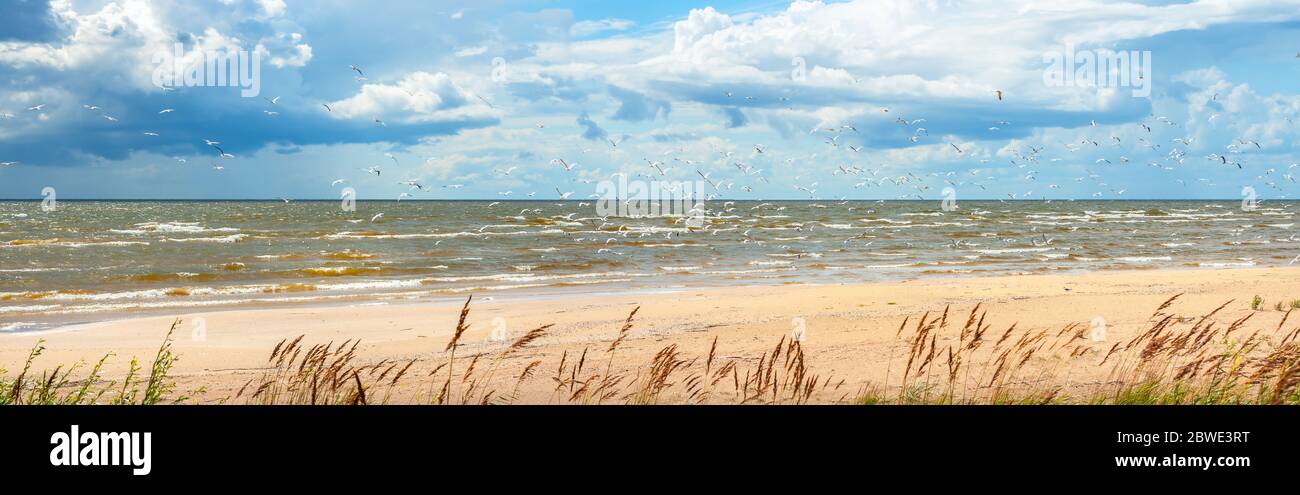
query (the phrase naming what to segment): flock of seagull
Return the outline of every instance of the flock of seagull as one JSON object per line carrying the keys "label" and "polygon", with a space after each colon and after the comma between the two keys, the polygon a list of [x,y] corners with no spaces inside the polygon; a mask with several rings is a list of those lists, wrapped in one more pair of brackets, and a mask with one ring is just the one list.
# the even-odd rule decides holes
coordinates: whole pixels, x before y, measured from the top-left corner
{"label": "flock of seagull", "polygon": [[[853,189],[894,187],[898,199],[921,199],[940,188],[974,187],[986,192],[993,182],[1005,183],[1008,175],[995,172],[1011,169],[1015,187],[1025,187],[1024,192],[1007,192],[1004,200],[1037,200],[1052,202],[1042,190],[1059,190],[1061,184],[1039,182],[1040,169],[1059,162],[1079,164],[1068,157],[1072,154],[1102,154],[1073,181],[1092,188],[1091,198],[1122,198],[1128,189],[1105,178],[1108,170],[1133,166],[1132,156],[1156,156],[1143,165],[1165,173],[1178,172],[1199,159],[1188,156],[1195,139],[1186,134],[1187,127],[1165,116],[1150,115],[1131,125],[1138,137],[1130,143],[1118,135],[1101,136],[1094,119],[1075,140],[1054,145],[1027,145],[1013,151],[1001,170],[994,171],[994,155],[977,153],[961,142],[931,138],[926,119],[900,116],[887,107],[878,110],[897,127],[906,140],[899,146],[936,144],[958,159],[969,160],[972,166],[963,172],[892,173],[896,168],[887,164],[871,167],[855,164],[865,147],[848,143],[864,141],[853,121],[812,128],[807,135],[819,138],[826,148],[801,158],[768,159],[774,152],[760,143],[743,152],[712,145],[711,156],[690,158],[684,148],[669,149],[658,156],[641,156],[642,167],[633,175],[677,188],[671,178],[697,177],[712,188],[701,197],[690,197],[691,191],[666,191],[689,195],[684,199],[707,202],[723,197],[754,193],[759,184],[771,184],[771,174],[758,165],[764,161],[771,170],[781,163],[793,174],[803,162],[839,163],[830,170],[831,177],[818,179],[813,171],[799,172],[789,186],[811,200],[823,200],[817,193],[822,180],[852,184]],[[1293,163],[1283,169],[1271,167],[1262,170],[1249,166],[1251,153],[1264,149],[1258,141],[1243,137],[1200,159],[1204,164],[1253,173],[1253,179],[1278,192],[1277,197],[1286,198],[1282,185],[1296,182],[1295,170],[1300,164]],[[556,156],[548,164],[571,176],[570,182],[591,185],[596,174],[577,175],[580,163]],[[225,160],[236,158],[215,139],[202,140],[217,159],[210,164],[213,172],[223,172]],[[400,202],[434,190],[419,179],[405,179],[395,182],[408,188],[395,198]],[[280,96],[265,98],[264,114],[271,118],[279,114]],[[611,157],[622,156],[621,139],[602,138]],[[116,124],[119,120],[98,106],[85,103],[82,108]],[[1005,120],[990,120],[987,132],[993,137],[1012,123]],[[377,179],[384,176],[382,165],[372,164],[358,170]],[[520,166],[493,169],[496,179],[514,177]],[[512,189],[495,193],[503,199],[536,197],[537,191],[517,195]],[[559,200],[569,200],[577,192],[551,187]],[[363,69],[355,65],[349,67],[358,83],[368,80]],[[330,183],[331,189],[349,185],[351,178],[337,178]],[[383,155],[399,170],[402,164],[396,156],[388,152]],[[990,97],[1001,103],[1009,95],[996,89]],[[465,184],[452,183],[440,185],[445,190],[461,189]],[[26,108],[28,112],[40,112],[47,106],[43,103]],[[1216,186],[1210,178],[1195,178],[1201,185]],[[1179,176],[1169,179],[1187,187],[1186,178]],[[174,114],[174,108],[162,108],[157,115]],[[372,119],[375,126],[387,126],[378,115]],[[627,172],[615,172],[608,178],[628,177]],[[327,103],[319,103],[325,113],[334,111]],[[495,109],[489,100],[475,93],[475,97]],[[1220,116],[1214,113],[1206,123],[1213,125]],[[19,162],[0,162],[3,167],[15,167]],[[158,131],[143,131],[145,136],[158,137]],[[372,222],[384,218],[381,212],[371,218]],[[713,171],[705,172],[705,164],[715,166]],[[790,97],[780,96],[782,103],[790,103]],[[724,98],[736,98],[732,92],[725,92]],[[175,156],[176,162],[185,163],[187,159]],[[1215,93],[1207,104],[1219,99]],[[751,102],[759,97],[745,96]],[[839,197],[841,204],[849,198]]]}

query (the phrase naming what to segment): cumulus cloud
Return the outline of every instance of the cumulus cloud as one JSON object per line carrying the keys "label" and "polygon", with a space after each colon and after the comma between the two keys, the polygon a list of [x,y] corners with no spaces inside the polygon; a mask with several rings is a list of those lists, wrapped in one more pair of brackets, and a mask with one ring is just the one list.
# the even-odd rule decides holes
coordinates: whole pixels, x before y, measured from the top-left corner
{"label": "cumulus cloud", "polygon": [[330,106],[333,110],[330,115],[336,118],[378,118],[382,120],[414,123],[456,119],[472,114],[483,113],[482,105],[471,104],[472,96],[453,82],[450,76],[443,72],[433,73],[420,71],[408,74],[394,84],[365,83],[358,93],[348,98],[332,102]]}
{"label": "cumulus cloud", "polygon": [[[705,159],[719,149],[747,153],[757,141],[771,145],[765,156],[745,159],[775,174],[781,159],[801,157],[810,169],[852,159],[924,170],[1003,167],[1013,180],[1020,164],[1009,166],[1031,147],[1061,151],[1082,141],[1142,143],[1152,149],[1132,162],[1165,162],[1175,139],[1190,138],[1188,162],[1246,140],[1259,143],[1258,158],[1293,163],[1300,101],[1260,76],[1254,61],[1206,68],[1168,48],[1191,40],[1191,50],[1228,43],[1234,56],[1255,60],[1260,52],[1231,35],[1258,25],[1281,38],[1300,13],[1298,1],[1107,2],[1091,0],[920,2],[909,0],[796,1],[780,8],[733,13],[709,7],[675,13],[666,24],[611,18],[584,19],[563,8],[522,9],[489,3],[455,14],[435,3],[396,3],[379,13],[358,2],[338,9],[352,21],[340,26],[290,9],[282,0],[222,0],[193,5],[141,0],[98,2],[56,0],[43,9],[20,10],[0,20],[0,75],[12,84],[0,89],[0,111],[13,115],[0,126],[0,152],[8,161],[82,163],[80,153],[127,161],[147,150],[165,154],[204,151],[200,137],[219,137],[242,156],[330,156],[325,147],[367,142],[384,151],[419,148],[438,138],[438,160],[426,165],[428,175],[453,181],[510,162],[522,167],[511,181],[532,173],[544,178],[548,158],[592,152],[584,166],[605,161],[627,167],[627,156],[688,156],[723,176],[730,166]],[[191,48],[252,50],[263,55],[266,95],[282,95],[275,118],[262,114],[263,104],[208,89],[162,94],[150,84],[151,55],[179,40]],[[1044,85],[1044,54],[1069,45],[1085,51],[1104,48],[1156,50],[1155,93],[1149,98],[1133,98],[1124,89]],[[1102,157],[1119,163],[1117,147],[1087,146],[1069,152],[1043,173],[1078,173]],[[842,132],[836,148],[808,130],[838,127],[852,123],[859,132]],[[5,28],[16,17],[52,20],[27,32]],[[637,137],[614,149],[589,142],[623,133]],[[90,102],[121,119],[113,124],[81,106]],[[363,65],[367,80],[355,80],[348,64]],[[146,139],[139,134],[161,128],[163,136]],[[156,114],[163,106],[179,109],[165,118]],[[49,104],[40,112],[22,111],[40,102]]]}

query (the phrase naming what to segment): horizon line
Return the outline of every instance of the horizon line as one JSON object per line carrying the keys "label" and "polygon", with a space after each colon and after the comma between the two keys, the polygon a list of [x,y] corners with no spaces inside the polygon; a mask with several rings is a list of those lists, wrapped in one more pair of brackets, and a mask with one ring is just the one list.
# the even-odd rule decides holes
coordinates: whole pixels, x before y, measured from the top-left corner
{"label": "horizon line", "polygon": [[[1069,202],[1092,201],[1225,201],[1239,202],[1241,198],[1047,198],[1028,199],[972,198],[956,200],[959,202],[1033,202],[1062,201]],[[58,198],[60,202],[284,202],[286,198],[90,198],[89,198]],[[458,198],[454,199],[438,198],[414,199],[363,199],[357,198],[356,202],[530,202],[598,202],[601,198],[563,199],[530,198],[526,199],[478,198]],[[759,199],[715,198],[702,202],[739,201],[826,202],[920,202],[943,201],[943,198],[927,199],[870,199],[866,198],[836,199],[832,198],[810,199]],[[287,198],[291,202],[337,202],[343,200],[335,198]],[[0,202],[42,202],[44,197],[32,198],[0,198]],[[1258,202],[1300,201],[1300,198],[1276,198],[1274,199],[1259,199]],[[675,201],[672,199],[658,198],[657,201]],[[630,198],[617,198],[623,201]]]}

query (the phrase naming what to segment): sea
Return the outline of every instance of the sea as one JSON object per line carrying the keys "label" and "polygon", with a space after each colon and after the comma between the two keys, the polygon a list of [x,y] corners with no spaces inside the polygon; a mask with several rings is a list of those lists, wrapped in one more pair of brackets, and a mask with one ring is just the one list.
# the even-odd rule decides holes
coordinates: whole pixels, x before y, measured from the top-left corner
{"label": "sea", "polygon": [[906,279],[1118,270],[1189,269],[1289,266],[1300,256],[1295,201],[1264,202],[1248,209],[1238,201],[1068,201],[965,201],[948,210],[938,201],[713,201],[695,225],[680,216],[604,217],[590,201],[357,201],[352,212],[336,201],[275,201],[60,201],[50,212],[38,201],[0,201],[0,332],[19,332],[140,315],[313,304],[385,304],[495,295],[566,293],[596,294],[738,285],[845,284]]}

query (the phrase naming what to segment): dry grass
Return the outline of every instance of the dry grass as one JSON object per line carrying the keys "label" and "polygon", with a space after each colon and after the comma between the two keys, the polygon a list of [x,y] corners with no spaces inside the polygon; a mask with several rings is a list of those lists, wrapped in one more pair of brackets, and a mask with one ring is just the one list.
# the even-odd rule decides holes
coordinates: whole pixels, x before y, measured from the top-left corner
{"label": "dry grass", "polygon": [[[1112,343],[1092,340],[1090,325],[1076,322],[1053,328],[1022,327],[1018,322],[995,329],[981,304],[957,313],[950,307],[903,319],[886,348],[884,380],[845,387],[846,380],[815,370],[802,342],[780,337],[770,349],[755,356],[725,356],[715,336],[706,355],[690,356],[671,343],[659,348],[646,363],[618,359],[618,350],[633,339],[638,307],[630,312],[607,345],[547,356],[537,342],[547,337],[554,325],[534,328],[498,350],[459,356],[473,297],[466,300],[447,346],[409,359],[359,363],[357,340],[306,345],[302,336],[281,341],[271,351],[264,371],[220,402],[259,404],[509,404],[529,401],[562,404],[797,404],[820,403],[895,404],[1300,404],[1300,324],[1287,331],[1293,309],[1288,308],[1277,324],[1246,330],[1256,311],[1226,323],[1218,318],[1233,300],[1201,315],[1183,316],[1173,311],[1181,295],[1175,295],[1155,309],[1144,329],[1131,338]],[[13,381],[0,369],[0,404],[153,404],[184,401],[167,375],[177,359],[172,353],[170,331],[154,360],[147,380],[141,380],[136,360],[122,382],[105,381],[99,374],[107,355],[78,380],[72,379],[80,364],[33,375],[33,363],[44,349],[38,343]],[[1077,379],[1081,370],[1107,378],[1088,382]],[[505,373],[514,357],[516,373]]]}

